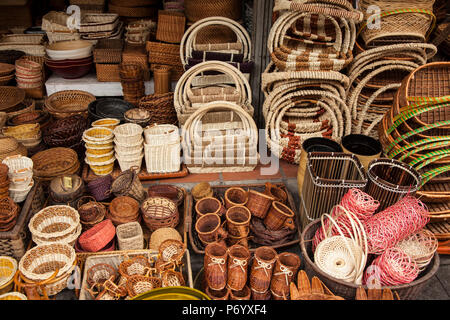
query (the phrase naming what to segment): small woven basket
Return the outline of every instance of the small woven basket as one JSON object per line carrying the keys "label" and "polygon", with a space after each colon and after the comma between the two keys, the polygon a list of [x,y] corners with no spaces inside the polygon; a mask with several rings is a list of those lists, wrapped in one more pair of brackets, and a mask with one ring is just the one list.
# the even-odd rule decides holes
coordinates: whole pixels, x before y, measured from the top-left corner
{"label": "small woven basket", "polygon": [[143,233],[142,228],[138,222],[130,222],[117,226],[116,230],[116,234],[118,241],[119,250],[139,250],[144,248],[144,244]]}
{"label": "small woven basket", "polygon": [[178,225],[180,218],[178,209],[176,203],[171,200],[167,198],[159,197],[150,197],[143,202],[141,206],[141,210],[145,224],[149,229],[150,231],[154,231],[162,227],[170,227],[174,228]]}
{"label": "small woven basket", "polygon": [[274,199],[273,197],[254,190],[249,190],[248,195],[248,201],[247,199],[246,207],[249,209],[253,216],[263,219],[264,219]]}
{"label": "small woven basket", "polygon": [[118,196],[129,196],[135,199],[139,202],[141,202],[145,199],[146,195],[145,189],[143,188],[142,184],[139,179],[137,172],[132,168],[123,172],[115,179],[111,186],[111,192]]}

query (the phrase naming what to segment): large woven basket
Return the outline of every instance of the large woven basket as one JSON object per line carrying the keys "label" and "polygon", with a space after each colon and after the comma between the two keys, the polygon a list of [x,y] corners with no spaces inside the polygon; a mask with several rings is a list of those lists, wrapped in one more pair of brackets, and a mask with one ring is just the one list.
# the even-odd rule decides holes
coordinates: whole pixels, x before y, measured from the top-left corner
{"label": "large woven basket", "polygon": [[362,0],[360,3],[360,10],[364,13],[365,21],[368,21],[371,14],[367,9],[371,6],[377,6],[381,9],[380,20],[380,28],[367,28],[367,22],[361,25],[359,32],[367,46],[378,41],[394,40],[400,38],[409,40],[408,42],[426,41],[431,32],[434,28],[436,18],[433,13],[433,0],[418,0],[406,2],[401,0],[388,1],[380,0]]}
{"label": "large woven basket", "polygon": [[[316,219],[307,226],[302,232],[300,245],[303,259],[305,262],[305,270],[310,278],[317,275],[323,282],[335,295],[352,300],[356,297],[356,291],[359,286],[331,277],[319,269],[313,262],[312,241],[314,235],[321,224],[320,219]],[[439,267],[440,262],[439,255],[435,253],[434,257],[424,271],[420,273],[417,279],[408,284],[386,287],[397,293],[402,300],[414,300],[429,283],[431,279],[436,273]],[[366,286],[363,288],[367,290]]]}
{"label": "large woven basket", "polygon": [[78,90],[65,90],[54,93],[48,97],[45,101],[44,108],[46,110],[56,118],[62,118],[77,114],[81,114],[87,117],[88,104],[96,100],[95,96],[87,92]]}
{"label": "large woven basket", "polygon": [[143,202],[141,206],[141,210],[143,217],[145,223],[149,230],[154,231],[160,228],[165,227],[170,227],[175,228],[178,224],[180,219],[178,209],[176,204],[171,200],[167,198],[161,197],[150,197]]}

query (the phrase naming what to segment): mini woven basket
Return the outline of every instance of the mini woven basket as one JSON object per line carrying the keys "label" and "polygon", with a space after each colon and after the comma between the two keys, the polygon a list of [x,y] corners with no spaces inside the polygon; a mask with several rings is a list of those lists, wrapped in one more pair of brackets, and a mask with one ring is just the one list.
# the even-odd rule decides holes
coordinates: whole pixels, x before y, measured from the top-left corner
{"label": "mini woven basket", "polygon": [[254,190],[249,190],[248,195],[248,199],[246,205],[247,208],[249,209],[253,216],[263,219],[264,219],[271,205],[274,200],[274,198],[272,197],[262,193]]}
{"label": "mini woven basket", "polygon": [[134,275],[126,279],[128,280],[126,285],[128,294],[131,298],[154,289],[161,287],[161,279],[156,277],[150,277],[139,275]]}
{"label": "mini woven basket", "polygon": [[178,225],[180,217],[179,216],[179,212],[176,204],[171,200],[167,198],[159,197],[150,197],[143,202],[141,206],[141,210],[145,224],[149,229],[150,231],[154,231],[162,227],[170,227],[174,228]]}
{"label": "mini woven basket", "polygon": [[174,287],[185,286],[185,280],[182,273],[177,271],[171,270],[167,270],[163,272],[161,282],[162,280],[162,287]]}
{"label": "mini woven basket", "polygon": [[116,277],[117,277],[118,273],[112,266],[106,263],[99,263],[90,267],[87,271],[87,280],[86,278],[87,283],[91,288],[95,285],[102,285],[106,280],[110,279],[111,281],[115,281]]}
{"label": "mini woven basket", "polygon": [[151,267],[151,264],[148,258],[149,257],[141,256],[136,256],[132,258],[128,258],[124,259],[122,263],[120,263],[118,270],[121,276],[124,277],[128,280],[131,276],[138,275],[145,275],[150,267]]}
{"label": "mini woven basket", "polygon": [[116,233],[118,241],[119,250],[140,250],[144,248],[144,242],[143,233],[141,225],[137,222],[131,222],[119,225],[116,229]]}

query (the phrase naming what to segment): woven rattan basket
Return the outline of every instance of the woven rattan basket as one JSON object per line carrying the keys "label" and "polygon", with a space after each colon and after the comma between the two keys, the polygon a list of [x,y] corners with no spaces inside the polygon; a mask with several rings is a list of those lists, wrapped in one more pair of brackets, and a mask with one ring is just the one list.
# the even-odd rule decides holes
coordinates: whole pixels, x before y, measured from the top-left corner
{"label": "woven rattan basket", "polygon": [[173,201],[167,198],[159,197],[150,197],[143,202],[141,206],[141,210],[143,217],[145,223],[149,230],[154,231],[162,227],[170,227],[174,228],[179,224],[180,218],[177,206]]}

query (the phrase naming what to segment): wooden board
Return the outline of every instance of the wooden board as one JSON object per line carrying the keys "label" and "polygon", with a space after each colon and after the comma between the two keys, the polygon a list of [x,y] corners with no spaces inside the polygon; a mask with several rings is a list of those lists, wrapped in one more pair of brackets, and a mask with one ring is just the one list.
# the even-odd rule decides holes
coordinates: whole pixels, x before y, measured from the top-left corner
{"label": "wooden board", "polygon": [[[189,174],[186,165],[182,163],[181,170],[177,172],[171,173],[148,173],[144,167],[138,174],[140,181],[155,180],[173,178],[178,178],[187,176]],[[82,179],[87,183],[99,177],[100,176],[95,175],[88,165],[84,163],[82,174]],[[121,171],[119,166],[116,162],[113,171],[111,174],[114,180],[120,175],[122,171]]]}

